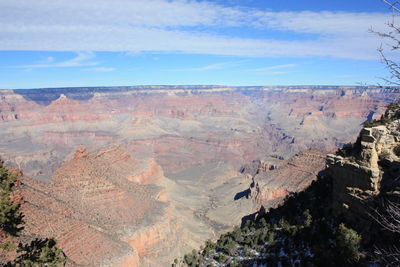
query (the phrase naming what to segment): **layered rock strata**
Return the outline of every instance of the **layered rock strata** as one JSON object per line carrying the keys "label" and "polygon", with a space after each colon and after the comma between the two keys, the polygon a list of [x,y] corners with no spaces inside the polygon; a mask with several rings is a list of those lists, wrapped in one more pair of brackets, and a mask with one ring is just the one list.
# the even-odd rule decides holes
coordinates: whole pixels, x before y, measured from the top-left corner
{"label": "layered rock strata", "polygon": [[77,264],[96,266],[101,265],[151,266],[168,265],[172,259],[200,246],[206,239],[213,238],[237,225],[242,218],[257,211],[260,205],[271,207],[280,202],[287,194],[301,190],[311,183],[324,161],[318,152],[309,149],[329,150],[351,141],[365,119],[379,117],[388,98],[398,97],[396,92],[374,88],[310,87],[219,87],[215,86],[181,87],[151,87],[91,88],[69,88],[14,91],[0,91],[0,113],[1,155],[9,164],[20,168],[34,180],[24,177],[21,191],[25,201],[23,208],[27,218],[27,233],[55,236],[71,260]]}
{"label": "layered rock strata", "polygon": [[0,143],[1,155],[9,164],[24,170],[28,176],[47,181],[68,155],[72,154],[77,146],[82,144],[91,150],[117,143],[124,145],[131,151],[155,158],[167,173],[176,173],[189,167],[217,161],[230,162],[236,166],[273,154],[287,157],[308,148],[323,149],[332,149],[351,141],[360,128],[360,124],[368,118],[379,117],[382,112],[386,98],[397,98],[399,93],[377,88],[337,87],[240,87],[203,86],[150,86],[144,87],[88,88],[66,88],[27,90],[0,90],[0,133],[2,137]]}
{"label": "layered rock strata", "polygon": [[363,128],[357,141],[353,146],[342,149],[335,155],[331,154],[327,156],[326,163],[327,164],[326,175],[332,177],[333,191],[333,210],[338,214],[344,214],[351,213],[358,223],[363,220],[365,224],[371,223],[371,218],[366,218],[361,214],[370,214],[372,210],[365,210],[368,205],[371,206],[377,205],[378,203],[367,204],[372,201],[376,201],[378,196],[400,195],[400,182],[399,178],[400,174],[400,117],[398,113],[393,113],[390,108],[382,120],[376,122],[377,126],[367,127]]}
{"label": "layered rock strata", "polygon": [[163,192],[161,188],[153,184],[148,184],[163,178],[162,170],[152,160],[148,161],[136,159],[128,152],[120,147],[105,148],[89,154],[82,146],[76,152],[72,160],[63,164],[56,172],[49,184],[24,177],[18,191],[23,197],[22,210],[25,216],[26,225],[24,231],[30,235],[35,234],[55,237],[68,258],[78,265],[101,266],[155,266],[147,258],[158,258],[158,264],[166,263],[171,260],[171,254],[178,254],[177,249],[179,245],[179,228],[170,210],[171,208],[160,196]]}
{"label": "layered rock strata", "polygon": [[250,187],[250,194],[257,204],[261,206],[266,210],[272,207],[276,207],[278,204],[282,203],[283,199],[291,193],[302,191],[307,187],[316,179],[319,172],[324,168],[326,151],[306,151],[299,153],[287,160],[283,160],[274,164],[274,168],[265,170],[263,164],[261,164],[258,172],[252,179],[252,183]]}

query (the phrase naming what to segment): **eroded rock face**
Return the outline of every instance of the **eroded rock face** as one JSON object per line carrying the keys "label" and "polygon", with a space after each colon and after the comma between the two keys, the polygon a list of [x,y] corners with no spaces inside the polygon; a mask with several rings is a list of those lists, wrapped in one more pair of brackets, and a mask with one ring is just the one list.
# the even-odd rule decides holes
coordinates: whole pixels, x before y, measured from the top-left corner
{"label": "eroded rock face", "polygon": [[338,87],[222,87],[210,86],[150,87],[97,88],[67,88],[11,91],[7,90],[0,91],[0,133],[3,137],[0,142],[1,156],[10,164],[23,170],[27,175],[47,182],[67,156],[71,157],[77,146],[83,144],[90,150],[118,143],[139,154],[154,157],[167,173],[176,173],[189,167],[219,161],[230,162],[236,166],[260,159],[272,153],[287,157],[308,148],[323,149],[334,149],[339,145],[352,141],[352,137],[359,131],[361,123],[368,118],[380,116],[384,107],[382,99],[399,97],[395,93],[373,88],[366,89]]}
{"label": "eroded rock face", "polygon": [[[331,150],[352,140],[366,118],[381,115],[386,98],[396,97],[396,93],[371,88],[367,91],[354,88],[317,88],[295,87],[286,88],[176,87],[137,87],[133,88],[110,88],[48,89],[18,92],[0,91],[0,113],[1,155],[10,164],[24,170],[25,174],[35,179],[24,178],[21,190],[24,199],[23,210],[27,217],[27,232],[56,237],[67,254],[76,264],[143,266],[169,265],[172,259],[200,246],[207,238],[213,238],[239,224],[242,218],[257,211],[261,205],[271,207],[280,202],[287,194],[301,190],[310,184],[325,161],[320,153],[309,149]],[[371,168],[376,157],[373,150],[368,150],[364,149],[365,168]],[[371,132],[366,139],[378,138]]]}
{"label": "eroded rock face", "polygon": [[162,189],[154,184],[133,182],[135,177],[139,177],[138,181],[151,181],[155,182],[164,177],[160,167],[155,165],[153,160],[148,161],[136,159],[127,151],[119,147],[110,147],[89,153],[81,146],[76,152],[72,160],[63,164],[56,172],[49,184],[24,177],[21,184],[18,188],[23,197],[22,211],[25,215],[26,226],[24,231],[29,234],[37,234],[55,237],[66,254],[75,264],[95,266],[105,265],[120,266],[144,266],[148,258],[158,258],[158,263],[162,265],[171,261],[172,255],[178,253],[179,239],[177,232],[179,228],[169,204],[158,199]]}
{"label": "eroded rock face", "polygon": [[[328,176],[332,177],[334,208],[335,212],[345,214],[348,212],[355,214],[369,214],[365,209],[365,203],[374,199],[377,195],[397,194],[399,183],[398,178],[400,174],[400,158],[398,153],[398,149],[400,144],[400,122],[399,117],[386,113],[384,121],[379,125],[368,128],[363,128],[357,141],[351,148],[339,151],[338,155],[328,155],[326,161],[327,167],[326,171]],[[360,220],[365,219],[360,217]]]}
{"label": "eroded rock face", "polygon": [[251,195],[257,204],[262,205],[266,210],[281,203],[284,198],[291,193],[302,191],[307,187],[316,179],[318,174],[324,167],[326,151],[306,151],[297,154],[293,157],[287,160],[282,160],[274,164],[275,168],[271,170],[265,170],[261,164],[259,173],[254,176],[252,185],[251,186]]}

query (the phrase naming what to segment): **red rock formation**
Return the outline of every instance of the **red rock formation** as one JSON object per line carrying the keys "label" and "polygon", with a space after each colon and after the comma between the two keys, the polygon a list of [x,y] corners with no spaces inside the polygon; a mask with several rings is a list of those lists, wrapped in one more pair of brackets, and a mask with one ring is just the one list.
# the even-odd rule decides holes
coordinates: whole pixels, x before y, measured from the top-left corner
{"label": "red rock formation", "polygon": [[291,192],[296,192],[301,191],[311,184],[311,182],[317,178],[318,172],[324,169],[326,152],[322,151],[305,151],[307,152],[302,152],[287,160],[279,164],[279,165],[276,169],[265,172],[261,172],[255,175],[254,180],[254,184],[251,190],[251,194],[257,203],[261,204],[265,207],[269,207],[279,202],[273,200],[278,200],[283,198]]}
{"label": "red rock formation", "polygon": [[163,172],[161,168],[156,162],[154,159],[150,159],[145,165],[143,170],[127,178],[131,181],[133,181],[142,184],[151,184],[155,183],[163,177]]}
{"label": "red rock formation", "polygon": [[[22,211],[25,215],[26,226],[24,231],[28,234],[37,234],[56,237],[59,245],[70,259],[77,264],[96,266],[103,264],[109,264],[117,266],[136,266],[147,257],[156,255],[171,260],[170,245],[171,238],[178,238],[175,231],[178,227],[168,211],[168,204],[157,200],[160,196],[161,191],[153,186],[140,184],[131,180],[146,181],[155,181],[162,178],[162,172],[155,172],[161,168],[154,161],[150,161],[150,170],[145,175],[141,172],[137,173],[137,168],[144,162],[134,158],[125,150],[119,147],[105,148],[89,154],[84,147],[78,147],[72,160],[63,164],[48,184],[24,177],[18,191],[23,197]],[[156,254],[152,249],[154,248],[160,249]],[[135,180],[137,174],[139,178]]]}
{"label": "red rock formation", "polygon": [[[193,237],[201,232],[201,238],[209,237],[215,230],[216,211],[223,211],[236,194],[235,189],[247,184],[244,177],[232,178],[242,165],[272,154],[287,158],[295,153],[312,148],[329,150],[351,141],[367,117],[380,115],[385,98],[378,89],[371,89],[367,95],[355,88],[309,88],[305,87],[275,88],[174,88],[151,87],[147,88],[87,89],[61,89],[24,92],[0,91],[0,113],[1,155],[8,163],[23,169],[28,176],[47,181],[52,180],[48,184],[24,177],[20,192],[24,200],[23,208],[29,222],[26,231],[30,233],[43,233],[57,238],[69,257],[78,264],[155,265],[155,258],[168,261],[180,247],[190,248],[178,238]],[[313,178],[323,159],[314,152],[306,152],[271,171],[266,163],[264,171],[255,177],[256,187],[251,190],[259,205],[275,201],[294,191],[303,189]],[[182,226],[170,201],[175,201],[186,224]],[[253,209],[253,205],[238,201],[237,207],[242,206],[241,214]],[[202,229],[191,235],[186,233],[193,221]],[[164,179],[164,170],[171,179],[165,189],[158,186]],[[228,217],[239,213],[233,209],[226,213]],[[181,198],[179,190],[188,190],[188,194]],[[193,170],[197,171],[195,180],[189,180]],[[219,165],[228,166],[225,171],[219,172]],[[225,227],[233,222],[217,221]],[[232,191],[221,193],[221,187]],[[213,195],[219,191],[218,202]],[[89,152],[82,147],[75,151],[82,143]],[[171,198],[171,190],[177,194]],[[194,196],[193,203],[189,198]]]}
{"label": "red rock formation", "polygon": [[[0,108],[0,133],[3,137],[0,142],[6,160],[23,169],[29,175],[41,179],[50,178],[53,172],[61,163],[78,145],[83,144],[91,150],[112,144],[119,143],[134,151],[156,158],[166,172],[176,172],[192,166],[217,161],[229,161],[236,165],[240,165],[252,160],[261,158],[267,153],[276,153],[288,156],[294,153],[308,148],[331,149],[338,145],[352,141],[351,139],[360,128],[359,124],[374,112],[380,116],[382,103],[376,100],[381,95],[379,89],[370,89],[368,94],[356,88],[310,88],[306,87],[270,88],[247,88],[251,94],[244,94],[239,89],[231,88],[201,87],[194,89],[184,87],[178,88],[149,87],[110,91],[97,89],[86,98],[87,90],[83,89],[75,91],[73,89],[55,90],[59,95],[50,91],[29,91],[25,97],[10,91],[1,91]],[[32,96],[42,100],[39,104],[28,100]],[[342,133],[336,129],[347,129]],[[292,137],[285,139],[281,136]]]}

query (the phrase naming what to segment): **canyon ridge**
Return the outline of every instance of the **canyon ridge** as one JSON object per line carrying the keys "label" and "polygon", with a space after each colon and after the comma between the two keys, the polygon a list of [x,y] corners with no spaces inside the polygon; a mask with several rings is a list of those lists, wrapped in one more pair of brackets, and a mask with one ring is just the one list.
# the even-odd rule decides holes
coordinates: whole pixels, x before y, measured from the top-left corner
{"label": "canyon ridge", "polygon": [[291,193],[303,190],[314,180],[317,174],[325,165],[325,155],[348,143],[353,142],[365,121],[380,118],[388,102],[399,99],[399,92],[389,88],[329,86],[230,87],[224,86],[136,86],[130,87],[63,88],[0,91],[0,155],[7,165],[22,171],[23,175],[17,189],[26,223],[24,234],[54,236],[68,258],[68,265],[105,266],[169,266],[173,259],[201,246],[206,239],[213,239],[256,214],[259,210],[275,206]]}

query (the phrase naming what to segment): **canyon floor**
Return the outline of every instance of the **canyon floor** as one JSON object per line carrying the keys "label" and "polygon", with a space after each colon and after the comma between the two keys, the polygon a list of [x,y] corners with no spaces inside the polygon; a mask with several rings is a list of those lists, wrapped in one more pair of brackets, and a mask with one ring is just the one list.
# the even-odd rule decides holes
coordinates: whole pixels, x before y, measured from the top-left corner
{"label": "canyon floor", "polygon": [[0,90],[0,156],[8,165],[22,170],[24,174],[19,190],[26,222],[25,235],[54,235],[70,260],[69,265],[108,266],[167,266],[176,258],[237,225],[260,209],[275,206],[287,195],[307,187],[325,165],[325,154],[355,139],[365,120],[380,117],[388,102],[400,96],[389,89],[357,87],[232,87],[210,86],[150,86],[146,87],[94,88],[67,88],[24,90]]}

